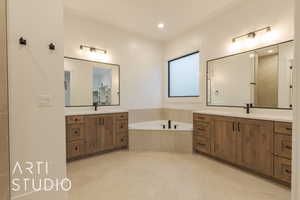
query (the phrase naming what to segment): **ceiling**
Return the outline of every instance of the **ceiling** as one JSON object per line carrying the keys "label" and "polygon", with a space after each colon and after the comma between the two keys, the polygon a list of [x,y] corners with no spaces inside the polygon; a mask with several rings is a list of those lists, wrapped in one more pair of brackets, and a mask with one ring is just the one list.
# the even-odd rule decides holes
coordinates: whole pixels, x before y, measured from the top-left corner
{"label": "ceiling", "polygon": [[[77,14],[85,16],[99,21],[103,23],[112,25],[128,31],[138,33],[152,39],[163,41],[170,40],[194,28],[205,21],[231,8],[237,4],[245,0],[83,0],[64,0],[65,8],[71,10]],[[165,23],[165,28],[161,30],[157,28],[158,23]]]}

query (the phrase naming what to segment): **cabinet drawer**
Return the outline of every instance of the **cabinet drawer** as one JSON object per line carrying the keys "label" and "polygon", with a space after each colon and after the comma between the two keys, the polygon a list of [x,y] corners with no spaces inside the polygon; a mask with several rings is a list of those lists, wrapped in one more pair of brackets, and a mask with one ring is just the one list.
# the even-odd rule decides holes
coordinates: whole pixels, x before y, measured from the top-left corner
{"label": "cabinet drawer", "polygon": [[275,131],[276,133],[285,134],[291,135],[292,133],[292,123],[276,122],[275,123]]}
{"label": "cabinet drawer", "polygon": [[68,116],[66,122],[67,120],[67,124],[77,124],[84,123],[84,119],[83,116]]}
{"label": "cabinet drawer", "polygon": [[68,135],[67,139],[68,141],[72,141],[77,140],[84,139],[84,125],[82,124],[72,124],[67,126],[67,137]]}
{"label": "cabinet drawer", "polygon": [[69,142],[68,145],[68,159],[73,158],[84,155],[85,153],[85,144],[83,140],[81,140],[79,141]]}
{"label": "cabinet drawer", "polygon": [[210,142],[209,139],[197,136],[194,136],[193,141],[193,143],[194,149],[200,152],[209,153],[211,152]]}
{"label": "cabinet drawer", "polygon": [[194,135],[202,136],[208,138],[210,138],[210,129],[211,127],[209,123],[199,122],[195,122],[194,125]]}
{"label": "cabinet drawer", "polygon": [[291,159],[292,155],[292,136],[290,135],[288,135],[274,134],[275,138],[275,154],[278,156],[280,156]]}
{"label": "cabinet drawer", "polygon": [[195,113],[194,115],[193,113],[193,120],[206,122],[210,122],[211,121],[211,117],[206,115],[199,114]]}
{"label": "cabinet drawer", "polygon": [[117,139],[116,144],[117,148],[127,147],[128,145],[128,135],[124,134],[120,134],[116,136],[116,141]]}
{"label": "cabinet drawer", "polygon": [[116,127],[116,131],[119,132],[123,132],[128,131],[128,121],[126,120],[117,120]]}
{"label": "cabinet drawer", "polygon": [[275,178],[276,178],[287,183],[291,183],[291,173],[292,175],[291,166],[291,160],[283,158],[277,157],[276,155],[275,160],[275,169],[274,174]]}
{"label": "cabinet drawer", "polygon": [[125,120],[123,119],[127,120],[128,118],[128,113],[119,113],[121,114],[117,114],[116,117],[117,120]]}

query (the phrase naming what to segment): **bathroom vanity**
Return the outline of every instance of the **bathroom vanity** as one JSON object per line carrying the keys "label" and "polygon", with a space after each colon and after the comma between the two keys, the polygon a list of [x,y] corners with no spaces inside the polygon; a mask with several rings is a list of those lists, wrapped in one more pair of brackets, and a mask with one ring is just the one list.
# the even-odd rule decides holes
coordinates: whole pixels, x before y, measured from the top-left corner
{"label": "bathroom vanity", "polygon": [[72,160],[96,154],[124,148],[128,148],[128,112],[121,112],[119,113],[90,114],[72,115],[66,115],[66,122],[67,160]]}
{"label": "bathroom vanity", "polygon": [[273,179],[286,184],[291,184],[291,166],[292,144],[292,120],[285,118],[280,119],[275,117],[257,116],[251,114],[248,118],[242,114],[240,115],[211,112],[195,112],[193,116],[194,131],[193,136],[193,148],[195,152],[203,153],[212,157],[252,171],[256,173]]}

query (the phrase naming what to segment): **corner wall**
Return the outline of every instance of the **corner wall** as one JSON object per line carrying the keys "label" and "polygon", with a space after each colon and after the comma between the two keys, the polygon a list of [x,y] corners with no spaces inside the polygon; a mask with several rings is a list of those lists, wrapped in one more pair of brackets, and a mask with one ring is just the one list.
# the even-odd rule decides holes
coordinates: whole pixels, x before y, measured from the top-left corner
{"label": "corner wall", "polygon": [[[63,44],[63,4],[61,0],[51,0],[47,1],[35,0],[28,0],[24,1],[16,0],[8,0],[8,55],[9,77],[9,96],[10,144],[11,170],[15,165],[19,161],[24,168],[24,162],[33,162],[35,165],[37,161],[48,161],[49,165],[49,173],[47,177],[53,179],[66,177],[65,127],[64,120],[64,96],[63,85],[64,81],[63,64],[64,45]],[[65,200],[68,194],[61,192],[33,192],[31,188],[25,191],[23,187],[20,191],[12,191],[12,199],[25,200]],[[11,178],[33,178],[30,174],[18,173]],[[19,45],[19,37],[27,38],[27,46]],[[51,42],[55,43],[56,47],[55,51],[49,50],[48,46]],[[34,169],[35,179],[44,178],[44,175],[37,175],[36,167]]]}
{"label": "corner wall", "polygon": [[6,16],[6,0],[0,0],[0,45],[1,43],[0,50],[0,139],[0,196],[0,200],[9,200],[9,173],[10,175],[9,168],[9,141],[8,136],[9,138],[8,125],[8,102],[7,67],[7,51]]}
{"label": "corner wall", "polygon": [[292,169],[293,173],[292,182],[292,200],[299,200],[300,198],[300,147],[299,149],[300,143],[300,104],[299,106],[300,100],[300,72],[299,68],[300,64],[300,1],[296,0],[295,17],[296,23],[295,21],[296,28],[295,37],[296,43],[295,56],[296,76],[295,74],[296,82],[296,93],[295,97],[294,102],[296,102],[296,107],[294,111],[294,115],[295,119],[294,127],[293,148],[293,165]]}

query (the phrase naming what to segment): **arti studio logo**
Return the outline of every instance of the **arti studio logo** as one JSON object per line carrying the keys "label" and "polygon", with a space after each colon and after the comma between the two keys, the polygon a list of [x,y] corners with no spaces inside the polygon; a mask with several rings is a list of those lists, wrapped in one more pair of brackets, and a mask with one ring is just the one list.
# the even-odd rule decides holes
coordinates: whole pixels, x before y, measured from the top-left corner
{"label": "arti studio logo", "polygon": [[13,169],[12,173],[11,188],[14,191],[32,192],[32,191],[36,192],[43,191],[49,192],[50,191],[68,191],[71,189],[72,185],[71,181],[67,178],[57,178],[49,177],[49,163],[46,161],[38,161],[36,162],[16,162]]}

